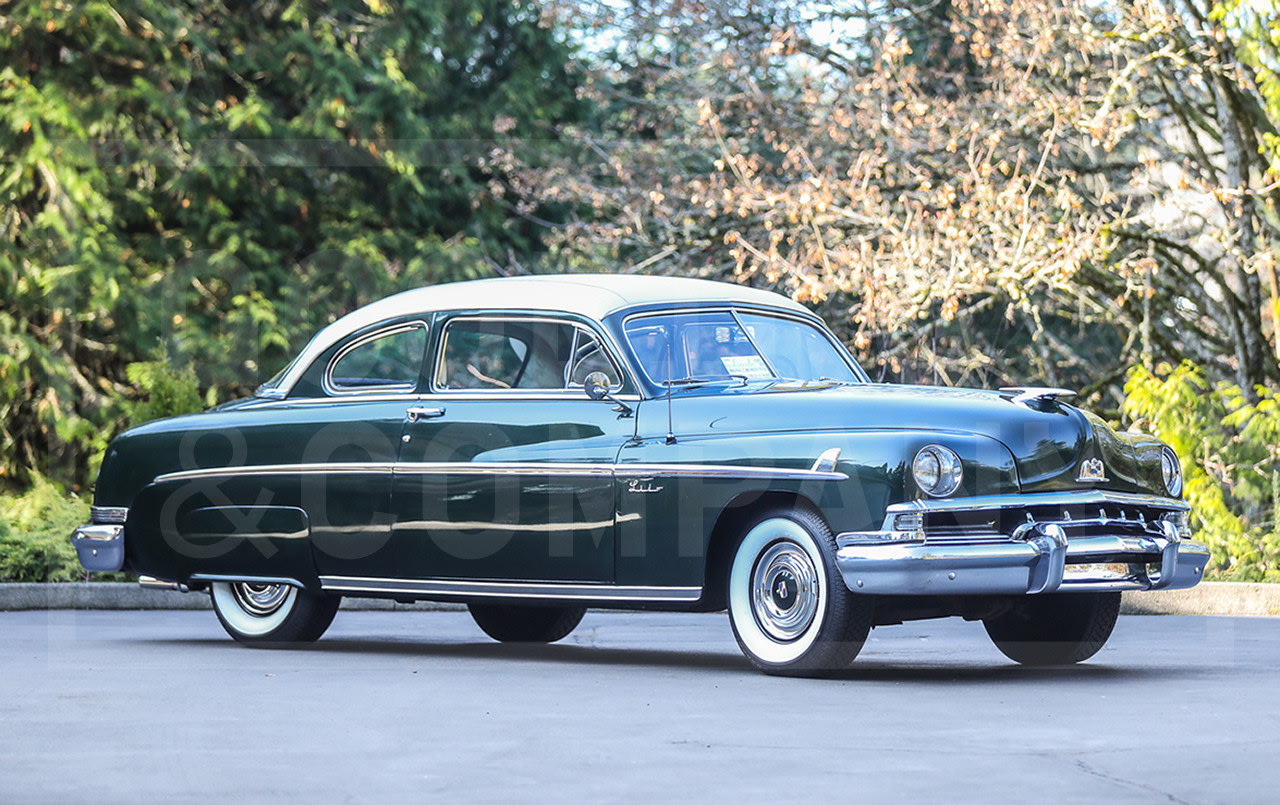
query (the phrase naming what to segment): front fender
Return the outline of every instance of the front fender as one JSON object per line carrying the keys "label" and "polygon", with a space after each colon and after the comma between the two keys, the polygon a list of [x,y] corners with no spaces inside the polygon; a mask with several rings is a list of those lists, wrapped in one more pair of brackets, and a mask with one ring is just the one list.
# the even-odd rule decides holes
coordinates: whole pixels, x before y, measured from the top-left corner
{"label": "front fender", "polygon": [[[708,435],[678,438],[674,444],[658,439],[645,440],[622,449],[618,463],[618,584],[654,578],[672,586],[701,584],[712,533],[725,510],[743,500],[781,493],[811,501],[835,532],[864,530],[879,527],[889,506],[918,496],[907,474],[915,453],[926,444],[941,444],[955,451],[965,464],[965,477],[958,495],[1016,493],[1019,488],[1013,454],[998,441],[981,435],[913,430],[872,431],[868,430]],[[833,450],[840,451],[833,467],[818,469],[814,463]]]}

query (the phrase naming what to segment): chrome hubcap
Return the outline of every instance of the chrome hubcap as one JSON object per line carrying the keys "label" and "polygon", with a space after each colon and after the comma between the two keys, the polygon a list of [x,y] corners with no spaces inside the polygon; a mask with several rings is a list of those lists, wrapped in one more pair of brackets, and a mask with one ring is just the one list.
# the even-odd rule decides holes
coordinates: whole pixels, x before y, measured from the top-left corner
{"label": "chrome hubcap", "polygon": [[784,540],[771,546],[761,555],[754,569],[751,582],[753,615],[761,629],[773,639],[782,642],[792,641],[802,635],[812,622],[816,613],[819,599],[819,585],[816,571],[808,554],[797,544]]}
{"label": "chrome hubcap", "polygon": [[290,591],[290,586],[279,584],[245,583],[232,583],[230,587],[236,603],[245,613],[258,617],[266,617],[278,611],[285,603]]}

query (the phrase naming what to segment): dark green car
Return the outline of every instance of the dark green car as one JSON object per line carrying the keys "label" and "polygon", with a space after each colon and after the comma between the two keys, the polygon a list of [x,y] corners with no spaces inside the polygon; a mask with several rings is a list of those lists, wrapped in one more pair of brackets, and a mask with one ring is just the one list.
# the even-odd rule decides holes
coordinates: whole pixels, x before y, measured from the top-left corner
{"label": "dark green car", "polygon": [[1052,389],[965,390],[873,384],[818,318],[777,294],[703,281],[633,276],[577,276],[485,280],[412,290],[357,310],[321,331],[291,364],[250,398],[132,429],[111,442],[98,479],[92,521],[72,537],[87,571],[133,570],[150,586],[209,591],[219,619],[237,641],[315,641],[330,624],[341,596],[464,602],[483,631],[503,641],[555,641],[569,634],[589,607],[729,612],[734,634],[751,663],[768,672],[799,674],[836,670],[854,659],[872,626],[954,615],[981,621],[1000,650],[1020,663],[1075,663],[1099,651],[1115,624],[1121,590],[1193,587],[1209,559],[1204,547],[1188,539],[1179,465],[1171,450],[1152,438],[1114,432],[1099,419],[1061,402],[1068,392]]}

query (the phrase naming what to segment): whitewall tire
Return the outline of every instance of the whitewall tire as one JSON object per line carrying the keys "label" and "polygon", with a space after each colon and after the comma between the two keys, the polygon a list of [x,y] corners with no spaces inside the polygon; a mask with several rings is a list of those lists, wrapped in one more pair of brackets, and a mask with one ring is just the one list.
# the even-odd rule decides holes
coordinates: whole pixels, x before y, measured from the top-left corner
{"label": "whitewall tire", "polygon": [[738,545],[731,564],[728,585],[728,607],[733,631],[740,647],[751,663],[764,672],[785,675],[818,675],[846,668],[859,652],[872,624],[873,599],[849,592],[835,566],[835,542],[830,530],[821,517],[808,508],[770,510],[755,520]]}
{"label": "whitewall tire", "polygon": [[310,642],[318,639],[330,625],[340,602],[340,597],[314,594],[290,585],[264,582],[215,582],[210,585],[210,595],[216,615],[226,631],[239,642],[273,642],[277,643]]}

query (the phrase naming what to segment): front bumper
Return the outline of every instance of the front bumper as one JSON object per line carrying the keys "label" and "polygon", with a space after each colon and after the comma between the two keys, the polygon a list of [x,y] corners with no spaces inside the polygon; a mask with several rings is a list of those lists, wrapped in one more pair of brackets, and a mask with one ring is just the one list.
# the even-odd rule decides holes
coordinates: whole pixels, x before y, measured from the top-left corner
{"label": "front bumper", "polygon": [[[899,595],[963,595],[1175,589],[1192,587],[1200,581],[1210,556],[1205,546],[1185,538],[1182,516],[1188,507],[1182,501],[1121,493],[1085,492],[1019,495],[909,503],[891,507],[881,531],[838,534],[836,563],[848,588],[855,593]],[[920,526],[919,530],[901,530],[904,514],[909,524]],[[930,530],[931,518],[951,525]],[[976,522],[990,526],[985,532],[972,524]]]}

